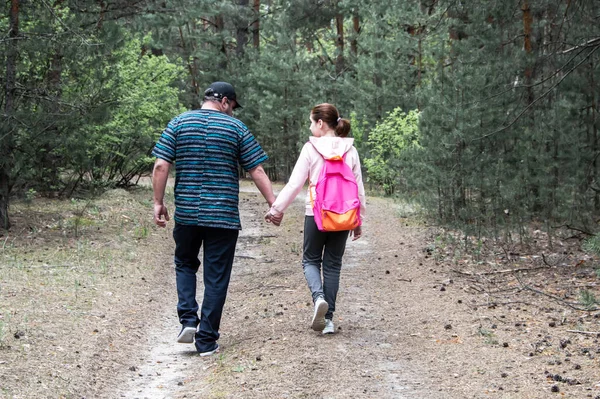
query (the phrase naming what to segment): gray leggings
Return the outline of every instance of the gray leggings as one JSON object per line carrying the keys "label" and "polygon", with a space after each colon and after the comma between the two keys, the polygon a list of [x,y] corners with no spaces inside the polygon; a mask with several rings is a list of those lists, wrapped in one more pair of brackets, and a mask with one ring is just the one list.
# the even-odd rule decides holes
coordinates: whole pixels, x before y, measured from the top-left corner
{"label": "gray leggings", "polygon": [[[322,232],[318,230],[313,216],[305,216],[304,233],[303,256],[302,264],[306,280],[312,295],[313,303],[319,296],[323,296],[329,306],[328,312],[325,317],[332,320],[338,290],[339,288],[339,281],[342,264],[342,259],[344,254],[349,231],[331,232]],[[323,277],[321,280],[321,265],[323,272]]]}

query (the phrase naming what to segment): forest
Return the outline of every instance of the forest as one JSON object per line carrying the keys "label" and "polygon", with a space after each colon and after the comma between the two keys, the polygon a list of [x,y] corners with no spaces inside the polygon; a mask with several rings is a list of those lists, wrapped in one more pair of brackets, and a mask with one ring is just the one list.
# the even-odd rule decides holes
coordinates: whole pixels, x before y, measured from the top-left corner
{"label": "forest", "polygon": [[408,0],[400,2],[366,0],[4,0],[0,20],[1,99],[0,104],[0,225],[10,228],[10,201],[42,196],[64,198],[94,195],[108,188],[133,186],[152,169],[150,152],[166,123],[180,112],[199,107],[204,89],[215,79],[232,82],[244,107],[234,115],[248,125],[271,158],[264,166],[272,180],[286,181],[302,145],[309,138],[309,110],[320,102],[332,102],[352,124],[352,134],[360,154],[369,189],[408,201],[438,224],[462,228],[475,235],[523,234],[533,222],[550,233],[559,226],[591,238],[598,229],[600,210],[600,2],[585,0],[493,0],[479,3],[453,0]]}

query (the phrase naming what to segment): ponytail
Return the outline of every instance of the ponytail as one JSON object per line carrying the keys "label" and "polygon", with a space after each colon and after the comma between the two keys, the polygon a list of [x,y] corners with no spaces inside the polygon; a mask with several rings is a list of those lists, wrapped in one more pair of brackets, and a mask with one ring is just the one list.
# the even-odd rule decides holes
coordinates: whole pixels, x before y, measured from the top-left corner
{"label": "ponytail", "polygon": [[337,124],[335,127],[335,132],[336,136],[341,137],[347,137],[350,132],[351,128],[351,125],[349,120],[344,118],[338,118]]}

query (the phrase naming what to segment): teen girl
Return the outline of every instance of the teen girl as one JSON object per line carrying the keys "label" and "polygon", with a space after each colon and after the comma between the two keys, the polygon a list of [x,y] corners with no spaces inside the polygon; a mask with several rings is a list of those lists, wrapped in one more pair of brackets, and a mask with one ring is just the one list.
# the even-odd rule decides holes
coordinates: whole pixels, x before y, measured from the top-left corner
{"label": "teen girl", "polygon": [[362,236],[361,226],[349,231],[325,232],[319,230],[314,220],[311,196],[315,196],[315,186],[325,158],[341,157],[345,155],[345,161],[353,171],[358,187],[361,206],[360,213],[364,215],[365,196],[359,156],[352,139],[347,137],[351,128],[349,120],[341,118],[337,109],[332,104],[324,103],[314,107],[310,114],[310,129],[312,136],[303,147],[289,180],[264,218],[278,225],[285,211],[302,189],[308,176],[309,186],[305,202],[306,208],[305,215],[302,265],[307,283],[312,295],[314,310],[311,326],[313,330],[328,334],[334,333],[333,315],[335,311],[335,307],[343,256],[349,234],[353,236],[354,241]]}

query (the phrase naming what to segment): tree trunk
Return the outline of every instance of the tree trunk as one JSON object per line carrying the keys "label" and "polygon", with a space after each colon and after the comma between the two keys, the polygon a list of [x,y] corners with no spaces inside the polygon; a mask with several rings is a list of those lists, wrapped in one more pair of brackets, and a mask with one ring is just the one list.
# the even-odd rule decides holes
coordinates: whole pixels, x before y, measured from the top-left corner
{"label": "tree trunk", "polygon": [[344,19],[343,14],[337,13],[335,17],[336,21],[337,36],[336,41],[337,52],[336,63],[336,75],[341,75],[344,70],[344,30],[343,25]]}
{"label": "tree trunk", "polygon": [[353,16],[353,36],[351,42],[351,53],[355,56],[359,55],[358,54],[358,35],[360,31],[360,21],[357,11]]}
{"label": "tree trunk", "polygon": [[225,42],[222,37],[224,29],[224,20],[222,15],[215,16],[215,29],[216,33],[220,36],[221,40],[220,51],[222,54],[222,59],[219,63],[219,68],[226,71],[227,65],[227,51]]}
{"label": "tree trunk", "polygon": [[96,28],[97,30],[101,30],[103,25],[105,14],[108,6],[103,0],[99,0],[100,9],[100,13],[96,24]]}
{"label": "tree trunk", "polygon": [[[532,45],[531,34],[532,30],[533,18],[530,7],[528,1],[524,1],[522,5],[523,18],[524,46],[525,53],[529,56],[532,51]],[[525,82],[528,87],[527,89],[528,93],[527,96],[528,106],[533,100],[533,88],[531,87],[531,83],[533,72],[532,66],[528,65],[525,71]]]}
{"label": "tree trunk", "polygon": [[[524,81],[526,88],[526,102],[525,106],[528,107],[534,102],[533,81],[533,68],[531,64],[531,54],[533,49],[531,36],[532,32],[533,16],[528,1],[524,0],[521,6],[522,13],[524,41],[523,48],[526,54],[525,59],[526,67],[524,73]],[[532,196],[533,211],[537,212],[541,210],[540,197],[540,192],[538,178],[536,169],[537,159],[538,144],[536,140],[534,129],[534,113],[532,109],[529,113],[531,131],[533,135],[530,139],[531,145],[531,158],[528,166],[529,170],[529,190]]]}
{"label": "tree trunk", "polygon": [[15,110],[16,86],[16,72],[18,52],[19,18],[19,14],[20,0],[11,0],[11,5],[9,15],[9,22],[10,26],[9,35],[9,40],[7,45],[6,66],[5,110],[4,120],[1,128],[2,135],[0,138],[0,149],[4,155],[0,164],[0,226],[7,230],[10,226],[10,222],[8,213],[10,189],[10,173],[12,166],[11,156],[13,148],[13,135],[9,128],[12,124],[10,120]]}
{"label": "tree trunk", "polygon": [[[201,105],[199,95],[199,87],[197,79],[197,74],[198,76],[196,57],[195,57],[187,62],[187,66],[191,81],[192,90],[194,94],[191,101],[190,107],[193,109],[199,109]],[[182,27],[178,27],[181,43],[181,47],[189,60],[189,55],[192,53],[193,49],[189,49],[187,45]]]}
{"label": "tree trunk", "polygon": [[247,41],[248,35],[248,22],[245,17],[246,13],[245,10],[249,4],[249,0],[239,0],[240,16],[237,21],[236,34],[236,57],[242,57],[245,53],[245,49]]}
{"label": "tree trunk", "polygon": [[43,150],[38,152],[39,170],[39,177],[40,189],[51,191],[53,186],[60,180],[58,170],[55,165],[59,164],[60,162],[54,151],[56,146],[56,138],[61,136],[61,132],[60,127],[61,121],[60,117],[61,109],[60,105],[62,97],[62,88],[63,54],[62,49],[56,48],[50,58],[49,68],[46,74],[46,78],[49,96],[51,99],[48,108],[49,112],[53,119],[40,142]]}
{"label": "tree trunk", "polygon": [[[378,101],[381,99],[382,87],[383,84],[380,69],[382,68],[380,67],[382,56],[382,52],[381,48],[373,48],[374,56],[373,54],[375,66],[373,74],[373,82],[377,90],[377,94],[375,98],[376,108],[377,109],[376,118],[379,119],[383,117],[383,110],[382,101]],[[378,42],[383,42],[383,34],[381,34],[379,29],[376,25],[375,34]],[[383,20],[384,18],[383,14],[378,14],[378,20]]]}
{"label": "tree trunk", "polygon": [[259,49],[260,41],[260,0],[254,0],[253,9],[254,9],[255,19],[253,23],[252,22],[253,44],[254,48],[258,50]]}
{"label": "tree trunk", "polygon": [[17,39],[19,32],[19,12],[20,0],[11,0],[11,6],[9,14],[9,21],[10,25],[7,55],[6,74],[5,111],[7,116],[11,115],[14,109],[14,105],[16,85],[16,70],[18,51],[18,43]]}
{"label": "tree trunk", "polygon": [[[596,83],[594,76],[594,72],[595,68],[593,59],[590,59],[590,70],[591,102],[591,109],[592,117],[591,115],[592,138],[592,151],[593,159],[591,173],[591,179],[594,183],[598,182],[598,157],[595,155],[599,152],[598,145],[599,140],[598,133],[598,107]],[[594,209],[599,212],[600,209],[600,196],[597,190],[594,193]]]}
{"label": "tree trunk", "polygon": [[[416,85],[420,87],[422,80],[422,65],[423,43],[423,37],[424,27],[420,25],[411,25],[407,27],[407,32],[412,36],[417,38],[417,53],[416,57],[411,57],[411,64],[416,65],[417,69],[417,81]],[[420,108],[419,104],[417,108]]]}

